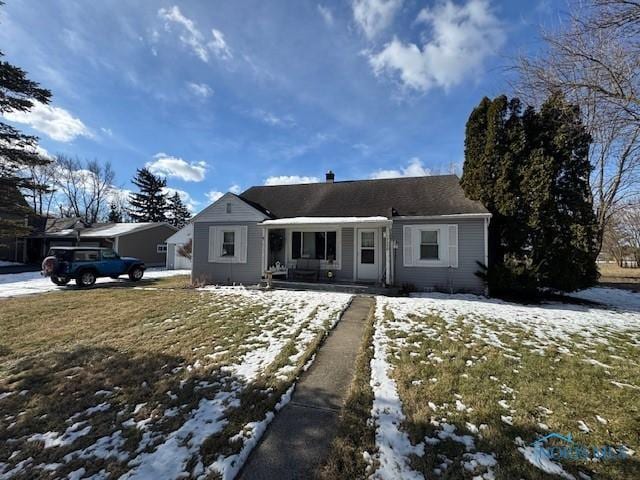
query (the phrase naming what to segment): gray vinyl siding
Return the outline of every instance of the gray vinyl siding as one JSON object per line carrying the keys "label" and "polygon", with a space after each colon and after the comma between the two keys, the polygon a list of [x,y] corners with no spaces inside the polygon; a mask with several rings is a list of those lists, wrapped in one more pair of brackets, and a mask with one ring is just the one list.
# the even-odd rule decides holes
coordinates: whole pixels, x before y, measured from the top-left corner
{"label": "gray vinyl siding", "polygon": [[[260,282],[262,273],[262,243],[263,229],[257,226],[256,222],[195,222],[193,236],[192,269],[192,282],[199,284],[227,284],[231,283],[256,284]],[[214,226],[247,226],[247,263],[212,263],[208,262],[209,246],[209,227]]]}
{"label": "gray vinyl siding", "polygon": [[169,226],[163,224],[118,237],[118,253],[122,256],[129,256],[139,258],[148,266],[165,266],[166,262],[166,253],[157,253],[157,245],[165,243],[167,238],[174,234],[177,230]]}
{"label": "gray vinyl siding", "polygon": [[[462,292],[484,293],[485,286],[482,280],[475,275],[478,270],[478,261],[484,264],[484,219],[468,219],[452,221],[444,219],[442,220],[428,220],[394,221],[392,229],[392,238],[398,242],[398,248],[395,252],[395,284],[399,286],[406,283],[414,286],[419,290],[430,290]],[[424,224],[458,224],[458,268],[436,267],[403,267],[403,225],[422,225]]]}

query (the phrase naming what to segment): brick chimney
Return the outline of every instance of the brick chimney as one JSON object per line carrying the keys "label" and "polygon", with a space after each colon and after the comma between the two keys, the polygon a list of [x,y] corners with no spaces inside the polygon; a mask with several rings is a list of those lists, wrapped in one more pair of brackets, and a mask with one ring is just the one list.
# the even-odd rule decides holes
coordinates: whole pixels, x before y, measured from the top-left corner
{"label": "brick chimney", "polygon": [[332,170],[328,170],[330,171],[326,172],[326,183],[333,183],[335,178],[335,175],[333,171]]}

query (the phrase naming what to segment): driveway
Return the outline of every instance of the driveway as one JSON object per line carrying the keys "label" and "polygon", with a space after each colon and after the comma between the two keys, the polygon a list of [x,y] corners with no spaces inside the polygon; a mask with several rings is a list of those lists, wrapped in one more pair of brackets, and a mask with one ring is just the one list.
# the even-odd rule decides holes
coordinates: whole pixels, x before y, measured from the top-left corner
{"label": "driveway", "polygon": [[[24,273],[0,275],[0,298],[5,297],[12,297],[30,294],[42,293],[57,290],[68,288],[54,285],[49,278],[42,277],[39,272],[26,272]],[[190,270],[176,270],[154,269],[146,269],[144,278],[149,279],[167,277],[179,275],[186,275],[190,274]],[[121,279],[116,280],[109,278],[99,278],[96,284],[117,283],[127,281],[126,276],[122,276]]]}

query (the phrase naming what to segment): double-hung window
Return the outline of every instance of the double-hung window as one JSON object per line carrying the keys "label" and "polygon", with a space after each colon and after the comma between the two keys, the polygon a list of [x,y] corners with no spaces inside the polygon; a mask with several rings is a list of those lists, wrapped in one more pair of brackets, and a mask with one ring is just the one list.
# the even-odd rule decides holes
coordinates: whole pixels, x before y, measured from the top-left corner
{"label": "double-hung window", "polygon": [[235,257],[235,231],[223,231],[223,237],[221,257]]}
{"label": "double-hung window", "polygon": [[329,261],[336,261],[337,253],[337,236],[336,231],[293,231],[291,236],[292,240],[292,259],[298,259],[302,258],[309,259],[315,259]]}
{"label": "double-hung window", "polygon": [[458,224],[449,225],[443,224],[426,224],[422,225],[403,225],[403,267],[458,267]]}
{"label": "double-hung window", "polygon": [[439,230],[420,230],[420,260],[439,260],[439,244],[438,240],[439,234]]}

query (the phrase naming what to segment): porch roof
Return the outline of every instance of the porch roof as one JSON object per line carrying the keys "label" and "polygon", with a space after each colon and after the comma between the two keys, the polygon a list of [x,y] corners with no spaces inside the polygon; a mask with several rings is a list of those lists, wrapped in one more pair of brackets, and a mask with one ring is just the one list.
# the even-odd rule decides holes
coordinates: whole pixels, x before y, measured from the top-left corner
{"label": "porch roof", "polygon": [[258,225],[267,226],[287,226],[310,225],[356,224],[379,225],[389,225],[392,221],[386,217],[382,216],[372,216],[370,217],[297,217],[283,218],[263,221]]}

